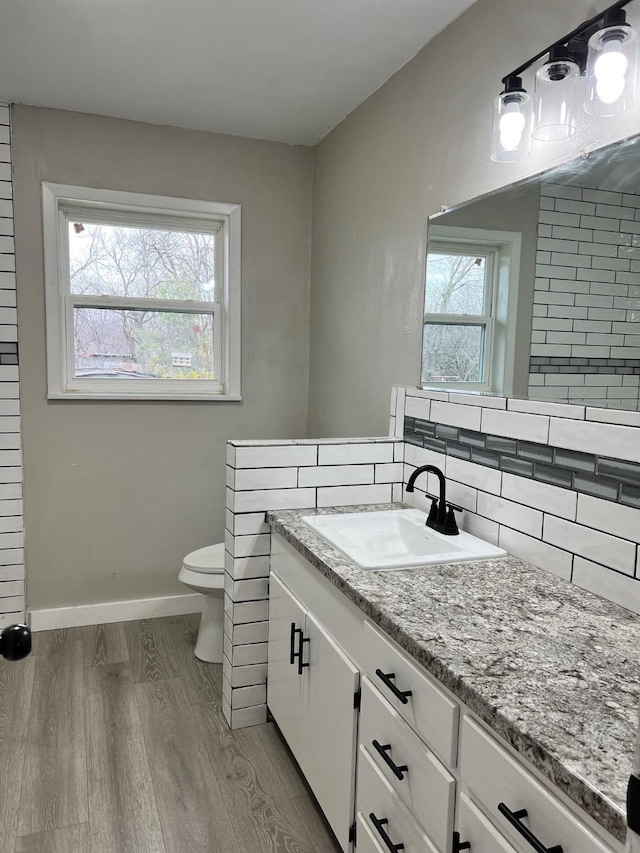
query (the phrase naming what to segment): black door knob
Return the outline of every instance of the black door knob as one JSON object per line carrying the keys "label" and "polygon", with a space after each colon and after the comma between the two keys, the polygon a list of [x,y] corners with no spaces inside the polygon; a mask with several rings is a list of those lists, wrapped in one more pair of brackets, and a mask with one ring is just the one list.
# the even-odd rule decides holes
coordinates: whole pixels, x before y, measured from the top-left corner
{"label": "black door knob", "polygon": [[0,655],[6,659],[12,661],[20,660],[26,657],[31,651],[32,643],[31,636],[31,632],[28,626],[24,624],[17,624],[5,628],[0,634]]}

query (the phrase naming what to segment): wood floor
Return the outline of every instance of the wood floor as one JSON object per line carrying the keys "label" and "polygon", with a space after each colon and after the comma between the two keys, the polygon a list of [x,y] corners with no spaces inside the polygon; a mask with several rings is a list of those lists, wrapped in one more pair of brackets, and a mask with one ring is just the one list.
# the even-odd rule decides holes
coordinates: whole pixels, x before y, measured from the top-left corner
{"label": "wood floor", "polygon": [[221,666],[200,663],[193,654],[199,616],[182,616],[44,632],[35,635],[32,656],[15,664],[0,660],[0,852],[5,853],[241,853],[334,853],[339,850],[275,727],[271,724],[230,732],[221,713]]}

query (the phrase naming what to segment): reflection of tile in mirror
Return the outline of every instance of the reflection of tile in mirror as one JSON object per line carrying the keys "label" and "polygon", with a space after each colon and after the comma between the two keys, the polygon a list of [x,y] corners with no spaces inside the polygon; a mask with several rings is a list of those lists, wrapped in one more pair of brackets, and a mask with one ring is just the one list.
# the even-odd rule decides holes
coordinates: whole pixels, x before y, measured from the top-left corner
{"label": "reflection of tile in mirror", "polygon": [[[634,412],[640,410],[640,156],[637,139],[555,169],[540,178],[508,188],[431,219],[430,240],[442,240],[449,230],[451,243],[478,240],[490,232],[515,232],[522,235],[517,287],[517,308],[512,303],[505,323],[515,331],[511,384],[504,392],[513,396]],[[503,367],[496,363],[495,351],[500,350],[504,362],[510,355],[498,338],[490,339],[502,322],[497,314],[485,328],[482,357],[495,359],[491,369],[498,375]],[[466,387],[451,369],[445,387]],[[479,390],[501,391],[497,386]]]}

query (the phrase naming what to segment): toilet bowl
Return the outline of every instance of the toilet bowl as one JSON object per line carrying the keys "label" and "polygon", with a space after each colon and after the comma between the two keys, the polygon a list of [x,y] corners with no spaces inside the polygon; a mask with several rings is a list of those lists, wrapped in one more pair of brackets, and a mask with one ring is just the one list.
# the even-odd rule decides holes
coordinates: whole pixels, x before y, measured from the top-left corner
{"label": "toilet bowl", "polygon": [[222,663],[223,650],[224,565],[225,555],[224,542],[195,550],[184,557],[183,564],[178,577],[185,585],[197,592],[203,594],[205,598],[195,650],[196,657],[204,662]]}

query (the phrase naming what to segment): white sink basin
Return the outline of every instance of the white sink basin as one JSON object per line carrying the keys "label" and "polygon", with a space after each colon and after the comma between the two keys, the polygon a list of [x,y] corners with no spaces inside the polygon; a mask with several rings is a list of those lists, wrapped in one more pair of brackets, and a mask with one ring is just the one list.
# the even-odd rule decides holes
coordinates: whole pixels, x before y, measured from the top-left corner
{"label": "white sink basin", "polygon": [[506,551],[462,531],[456,536],[446,536],[426,526],[426,514],[416,509],[400,509],[395,510],[307,516],[302,519],[305,523],[362,569],[369,570],[390,570],[500,558],[506,556]]}

